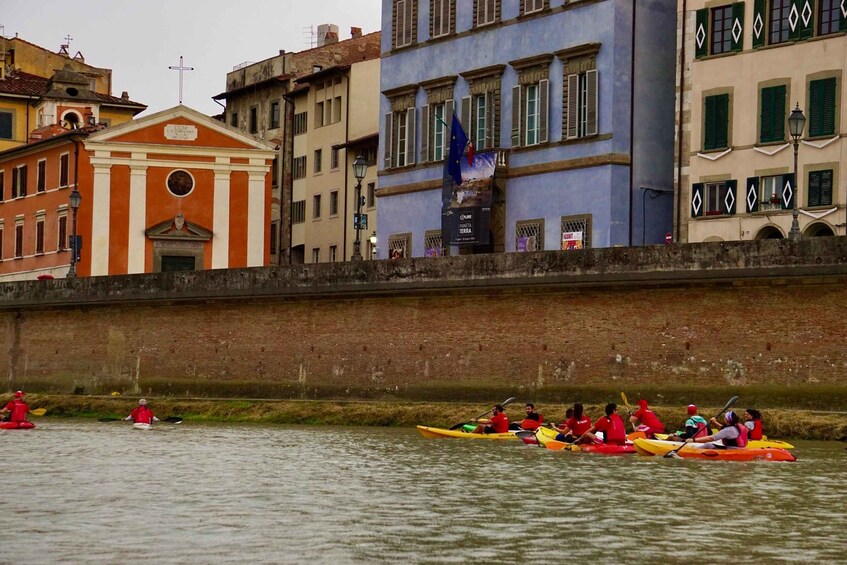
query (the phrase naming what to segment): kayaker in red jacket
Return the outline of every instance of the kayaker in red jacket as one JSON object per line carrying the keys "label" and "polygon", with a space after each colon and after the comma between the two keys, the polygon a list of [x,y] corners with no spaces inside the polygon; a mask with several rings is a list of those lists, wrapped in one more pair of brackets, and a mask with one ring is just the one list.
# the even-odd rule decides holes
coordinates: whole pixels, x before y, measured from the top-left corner
{"label": "kayaker in red jacket", "polygon": [[584,406],[580,403],[575,403],[573,409],[573,415],[566,420],[562,426],[557,427],[560,433],[556,438],[559,441],[565,441],[567,440],[558,438],[566,438],[570,436],[577,439],[592,427],[592,422],[590,418],[584,414]]}
{"label": "kayaker in red jacket", "polygon": [[740,448],[746,447],[748,443],[748,428],[741,423],[738,417],[734,412],[730,411],[725,414],[725,424],[721,430],[715,434],[702,437],[685,439],[685,443],[694,443],[693,447],[704,448],[712,448],[716,447],[714,442],[721,441],[725,447]]}
{"label": "kayaker in red jacket", "polygon": [[151,424],[154,422],[159,420],[154,414],[152,410],[148,407],[146,399],[140,399],[138,402],[138,406],[132,410],[130,415],[123,420],[131,420],[135,423]]}
{"label": "kayaker in red jacket", "polygon": [[525,407],[526,412],[526,416],[520,424],[520,429],[527,430],[536,430],[543,422],[543,416],[537,412],[533,403],[527,403]]}
{"label": "kayaker in red jacket", "polygon": [[605,408],[605,416],[598,419],[593,426],[578,438],[574,443],[601,443],[596,435],[596,432],[603,432],[603,438],[602,443],[618,445],[624,445],[626,441],[626,430],[625,425],[621,417],[616,413],[617,405],[613,403],[608,403]]}
{"label": "kayaker in red jacket", "polygon": [[14,393],[14,399],[8,402],[4,408],[0,411],[0,415],[4,415],[8,412],[10,414],[8,420],[12,422],[26,422],[28,413],[30,412],[28,404],[23,399],[25,393],[19,390]]}
{"label": "kayaker in red jacket", "polygon": [[489,419],[481,419],[477,420],[478,425],[472,433],[482,433],[486,434],[499,433],[507,433],[509,430],[509,418],[505,415],[503,406],[498,404],[493,407],[493,416]]}
{"label": "kayaker in red jacket", "polygon": [[630,418],[633,423],[637,421],[640,423],[639,430],[644,432],[648,438],[654,438],[656,433],[665,433],[665,427],[653,411],[649,410],[647,401],[643,399],[638,401],[639,410],[634,413]]}
{"label": "kayaker in red jacket", "polygon": [[763,437],[763,422],[761,413],[755,409],[749,408],[743,413],[744,421],[744,425],[749,429],[748,436],[748,440],[761,440]]}

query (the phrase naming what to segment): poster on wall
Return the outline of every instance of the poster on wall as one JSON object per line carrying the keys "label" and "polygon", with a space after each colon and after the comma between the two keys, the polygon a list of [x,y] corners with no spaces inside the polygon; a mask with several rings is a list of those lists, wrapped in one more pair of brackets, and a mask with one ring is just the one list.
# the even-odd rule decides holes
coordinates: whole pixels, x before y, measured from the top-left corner
{"label": "poster on wall", "polygon": [[516,252],[533,252],[537,251],[537,240],[536,236],[532,235],[533,236],[524,236],[516,238]]}
{"label": "poster on wall", "polygon": [[489,244],[489,229],[492,200],[494,171],[496,162],[496,152],[482,152],[473,154],[471,163],[466,158],[461,158],[461,183],[457,183],[453,175],[445,174],[442,195],[442,230],[445,241],[450,245]]}
{"label": "poster on wall", "polygon": [[583,233],[581,230],[576,232],[563,232],[562,237],[562,250],[568,250],[583,249]]}

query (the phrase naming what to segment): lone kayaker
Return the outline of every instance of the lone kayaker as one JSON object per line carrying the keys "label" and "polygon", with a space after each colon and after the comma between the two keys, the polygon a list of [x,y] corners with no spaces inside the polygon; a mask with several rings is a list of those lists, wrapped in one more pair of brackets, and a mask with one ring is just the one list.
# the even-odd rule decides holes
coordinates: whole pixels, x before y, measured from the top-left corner
{"label": "lone kayaker", "polygon": [[670,441],[683,441],[689,438],[709,436],[710,431],[709,426],[709,422],[703,417],[699,415],[697,407],[693,404],[689,404],[687,408],[688,419],[685,422],[683,430],[674,435],[670,435],[667,439]]}
{"label": "lone kayaker", "polygon": [[472,433],[492,434],[493,433],[507,433],[509,430],[509,420],[502,405],[498,404],[493,407],[493,416],[489,419],[480,419],[476,420],[478,424]]}
{"label": "lone kayaker", "polygon": [[138,406],[132,410],[130,415],[123,419],[126,420],[131,420],[135,423],[150,424],[159,420],[154,414],[152,410],[147,405],[147,400],[142,398],[138,402]]}
{"label": "lone kayaker", "polygon": [[14,392],[14,399],[8,402],[2,410],[0,410],[0,416],[9,413],[8,421],[15,422],[26,422],[28,413],[30,412],[28,404],[24,400],[25,392],[21,390]]}
{"label": "lone kayaker", "polygon": [[525,418],[521,422],[518,429],[529,430],[536,430],[543,422],[543,416],[536,409],[534,403],[527,403],[525,406],[526,414]]}
{"label": "lone kayaker", "polygon": [[[605,416],[598,419],[586,432],[576,439],[575,443],[601,443],[617,445],[624,445],[626,442],[626,430],[625,425],[621,417],[616,413],[617,405],[613,403],[608,403],[605,408]],[[602,432],[603,436],[602,443],[597,437],[596,432]]]}
{"label": "lone kayaker", "polygon": [[734,412],[730,411],[725,414],[725,424],[722,429],[715,434],[694,438],[685,439],[686,443],[694,444],[693,447],[704,448],[716,448],[715,442],[722,441],[725,447],[742,448],[746,447],[748,443],[748,431],[747,427],[740,423],[738,416]]}
{"label": "lone kayaker", "polygon": [[638,401],[639,409],[632,415],[630,419],[632,423],[639,422],[640,424],[638,430],[646,434],[648,439],[653,438],[658,433],[664,433],[665,427],[653,411],[648,408],[648,403],[644,398]]}
{"label": "lone kayaker", "polygon": [[590,418],[584,414],[584,406],[580,403],[575,403],[573,409],[573,413],[562,425],[556,428],[560,432],[556,437],[556,441],[567,441],[568,435],[578,439],[581,436],[592,427],[592,422]]}

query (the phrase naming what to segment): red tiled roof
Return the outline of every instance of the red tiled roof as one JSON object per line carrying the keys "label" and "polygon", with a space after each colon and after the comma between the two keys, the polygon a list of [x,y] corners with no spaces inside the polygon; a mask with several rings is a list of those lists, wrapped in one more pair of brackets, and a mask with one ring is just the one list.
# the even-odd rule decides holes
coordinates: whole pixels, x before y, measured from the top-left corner
{"label": "red tiled roof", "polygon": [[[47,93],[48,89],[49,80],[39,76],[30,74],[19,70],[15,70],[8,74],[4,79],[0,79],[0,94],[19,96],[40,97]],[[146,108],[146,105],[140,103],[101,93],[94,93],[98,99],[105,104]]]}

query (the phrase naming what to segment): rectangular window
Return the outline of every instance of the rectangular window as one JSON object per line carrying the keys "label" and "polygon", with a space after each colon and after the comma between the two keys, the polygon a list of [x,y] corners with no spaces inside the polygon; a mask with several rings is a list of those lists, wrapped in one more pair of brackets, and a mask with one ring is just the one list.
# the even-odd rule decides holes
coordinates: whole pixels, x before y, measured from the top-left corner
{"label": "rectangular window", "polygon": [[273,101],[270,105],[270,122],[269,129],[278,129],[280,126],[280,105],[278,101]]}
{"label": "rectangular window", "polygon": [[[415,140],[415,126],[416,108],[412,107],[404,110],[397,111],[385,115],[385,131],[389,132],[384,143],[385,156],[385,168],[401,167],[415,164],[414,144]],[[370,156],[369,149],[366,158]]]}
{"label": "rectangular window", "polygon": [[515,239],[515,246],[516,252],[532,252],[544,250],[544,219],[536,219],[534,220],[523,220],[516,222]]}
{"label": "rectangular window", "polygon": [[399,259],[407,257],[411,257],[411,233],[404,233],[402,234],[393,234],[388,237],[388,256],[393,259]]}
{"label": "rectangular window", "polygon": [[809,137],[830,136],[835,134],[836,110],[836,77],[811,81],[809,87]]}
{"label": "rectangular window", "polygon": [[841,0],[820,0],[818,32],[819,35],[826,35],[839,32],[840,30],[841,4]]}
{"label": "rectangular window", "polygon": [[809,173],[808,188],[808,206],[812,207],[819,206],[832,206],[833,182],[833,170],[822,170],[820,171],[813,171]]}
{"label": "rectangular window", "polygon": [[28,173],[27,166],[23,165],[24,166],[19,167],[19,196],[23,197],[27,195],[28,183]]}
{"label": "rectangular window", "polygon": [[69,180],[69,154],[62,154],[60,157],[59,185],[59,186],[64,187],[68,186]]}
{"label": "rectangular window", "polygon": [[59,251],[64,250],[68,248],[68,235],[67,224],[68,216],[63,214],[58,217],[58,231],[57,248]]}
{"label": "rectangular window", "polygon": [[342,97],[338,96],[334,98],[332,108],[333,115],[332,116],[332,123],[337,123],[341,121],[342,109]]}
{"label": "rectangular window", "polygon": [[483,95],[478,95],[473,98],[473,107],[475,127],[472,133],[472,140],[476,149],[482,149],[487,148],[486,141],[487,135],[487,97],[484,93]]}
{"label": "rectangular window", "polygon": [[705,183],[705,215],[720,215],[724,214],[724,202],[727,196],[728,186],[726,182],[720,182],[716,183]]}
{"label": "rectangular window", "polygon": [[297,201],[292,203],[292,223],[305,223],[305,200],[301,201]]}
{"label": "rectangular window", "polygon": [[720,95],[710,96],[706,97],[704,107],[704,150],[712,150],[726,148],[728,145],[728,110],[729,94],[722,94]]}
{"label": "rectangular window", "polygon": [[322,172],[322,149],[318,149],[314,151],[314,173],[317,174]]}
{"label": "rectangular window", "polygon": [[319,263],[320,261],[320,248],[313,248],[312,251],[312,263]]}
{"label": "rectangular window", "polygon": [[271,183],[273,187],[277,187],[279,183],[279,162],[278,158],[274,158],[272,162],[271,169]]}
{"label": "rectangular window", "polygon": [[37,192],[44,192],[46,189],[46,160],[39,160],[37,163],[37,179],[36,188]]}
{"label": "rectangular window", "polygon": [[23,258],[23,231],[24,227],[22,223],[18,223],[15,227],[15,258]]}
{"label": "rectangular window", "polygon": [[770,25],[769,44],[776,44],[783,43],[788,41],[791,28],[790,20],[791,14],[791,0],[771,0],[770,19]]}
{"label": "rectangular window", "polygon": [[294,159],[293,164],[293,172],[292,170],[293,179],[301,179],[306,177],[306,156],[302,156]]}
{"label": "rectangular window", "polygon": [[329,212],[330,216],[337,216],[339,209],[338,203],[339,203],[339,191],[331,191],[330,196],[330,201],[329,205],[330,209]]}
{"label": "rectangular window", "polygon": [[726,53],[732,51],[732,31],[733,9],[732,4],[711,9],[711,54],[717,54]]}
{"label": "rectangular window", "polygon": [[778,210],[782,209],[782,203],[783,175],[761,177],[759,184],[759,211]]}
{"label": "rectangular window", "polygon": [[13,112],[5,111],[0,111],[0,139],[13,139]]}
{"label": "rectangular window", "polygon": [[567,139],[574,139],[597,135],[598,131],[598,70],[589,70],[583,73],[567,75],[566,88],[567,98],[565,112],[567,127]]}
{"label": "rectangular window", "polygon": [[521,0],[521,14],[528,14],[541,11],[545,8],[545,0]]}
{"label": "rectangular window", "polygon": [[295,114],[293,120],[293,125],[294,135],[299,135],[303,134],[307,132],[307,112],[300,112],[302,113]]}
{"label": "rectangular window", "polygon": [[375,183],[367,183],[367,189],[366,206],[369,208],[373,208],[375,205]]}
{"label": "rectangular window", "polygon": [[394,0],[393,11],[393,43],[395,48],[405,47],[412,44],[416,39],[416,0]]}
{"label": "rectangular window", "polygon": [[529,146],[539,143],[539,119],[540,115],[539,104],[539,84],[527,85],[525,94],[526,98],[525,112],[526,118],[526,130],[525,145]]}
{"label": "rectangular window", "polygon": [[786,115],[786,85],[780,85],[761,89],[760,114],[760,142],[763,143],[784,141],[785,135],[784,130]]}
{"label": "rectangular window", "polygon": [[442,231],[440,230],[427,230],[424,235],[424,257],[439,257],[447,255],[447,249],[444,248]]}
{"label": "rectangular window", "polygon": [[231,127],[233,127],[237,128],[239,124],[238,123],[238,113],[236,112],[232,112],[230,118],[230,123]]}
{"label": "rectangular window", "polygon": [[337,245],[331,245],[329,248],[329,261],[333,263],[337,261]]}
{"label": "rectangular window", "polygon": [[339,159],[340,150],[334,147],[331,151],[331,169],[334,170],[338,169],[340,164]]}
{"label": "rectangular window", "polygon": [[591,220],[592,216],[590,215],[584,215],[564,216],[561,218],[562,250],[569,250],[587,248],[591,247],[591,235],[592,227]]}
{"label": "rectangular window", "polygon": [[254,134],[257,133],[259,128],[258,123],[258,111],[255,106],[250,108],[249,113],[249,132]]}
{"label": "rectangular window", "polygon": [[400,112],[395,114],[396,133],[395,137],[396,141],[396,148],[395,152],[396,158],[396,166],[401,167],[406,165],[407,133],[407,116],[406,112]]}
{"label": "rectangular window", "polygon": [[27,192],[27,167],[24,165],[12,169],[12,198],[25,197]]}
{"label": "rectangular window", "polygon": [[318,194],[313,196],[313,219],[321,219],[321,196],[322,195]]}
{"label": "rectangular window", "polygon": [[36,220],[36,233],[35,254],[44,254],[44,230],[45,224],[43,218]]}
{"label": "rectangular window", "polygon": [[445,141],[447,134],[444,124],[446,123],[445,108],[445,103],[432,105],[433,120],[431,126],[433,132],[432,151],[432,160],[439,161],[445,158]]}
{"label": "rectangular window", "polygon": [[455,0],[432,0],[430,10],[431,10],[430,19],[431,23],[430,34],[432,38],[442,37],[449,34],[452,29],[452,5]]}
{"label": "rectangular window", "polygon": [[497,11],[499,0],[475,0],[475,5],[476,27],[491,24],[497,21]]}
{"label": "rectangular window", "polygon": [[319,101],[321,102],[316,102],[315,113],[315,128],[324,126],[324,101]]}
{"label": "rectangular window", "polygon": [[270,242],[270,254],[277,254],[278,242],[278,222],[272,222],[270,226],[270,232],[269,236]]}

